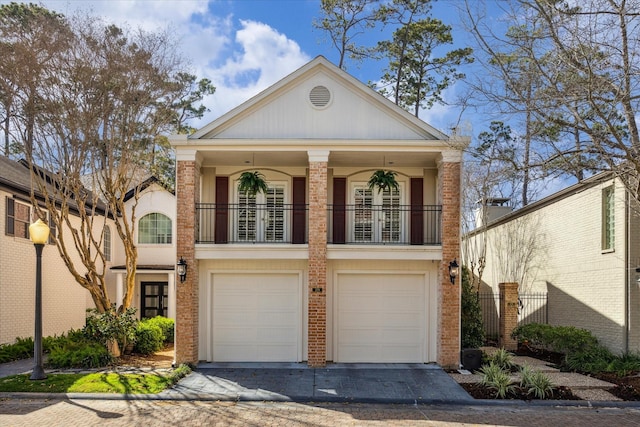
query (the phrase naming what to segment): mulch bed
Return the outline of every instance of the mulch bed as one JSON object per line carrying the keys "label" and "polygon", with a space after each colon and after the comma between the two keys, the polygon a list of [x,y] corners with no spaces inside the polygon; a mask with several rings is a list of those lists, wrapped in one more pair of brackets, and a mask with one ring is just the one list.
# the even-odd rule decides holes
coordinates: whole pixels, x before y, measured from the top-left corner
{"label": "mulch bed", "polygon": [[[617,385],[607,391],[611,394],[626,401],[640,401],[640,373],[634,373],[625,377],[618,377],[614,374],[608,373],[593,375],[593,377]],[[523,345],[518,350],[516,354],[520,356],[526,356],[533,357],[548,362],[550,366],[561,366],[565,356],[561,353],[556,353]],[[474,399],[496,399],[496,391],[488,388],[478,383],[462,383],[461,385]],[[569,388],[562,386],[558,386],[552,395],[546,399],[559,400],[580,400]],[[507,395],[506,399],[517,400],[534,400],[534,396],[528,394],[517,387],[513,392]]]}

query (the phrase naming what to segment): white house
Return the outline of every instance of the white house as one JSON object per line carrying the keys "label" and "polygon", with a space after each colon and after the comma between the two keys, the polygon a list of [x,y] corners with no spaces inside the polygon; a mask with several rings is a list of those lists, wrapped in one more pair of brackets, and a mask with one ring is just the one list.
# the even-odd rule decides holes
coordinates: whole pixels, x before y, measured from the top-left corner
{"label": "white house", "polygon": [[588,329],[605,345],[615,352],[640,351],[640,248],[640,222],[637,205],[633,203],[621,182],[610,173],[601,173],[509,214],[502,216],[464,237],[486,244],[486,268],[481,280],[496,292],[499,282],[519,282],[521,292],[548,292],[548,322],[553,325],[567,325]]}

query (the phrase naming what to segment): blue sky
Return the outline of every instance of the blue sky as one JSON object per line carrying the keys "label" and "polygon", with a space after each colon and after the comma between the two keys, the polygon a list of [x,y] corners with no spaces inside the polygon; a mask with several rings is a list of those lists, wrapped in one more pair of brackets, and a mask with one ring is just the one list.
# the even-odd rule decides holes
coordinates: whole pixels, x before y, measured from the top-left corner
{"label": "blue sky", "polygon": [[[202,126],[266,88],[318,55],[323,55],[333,62],[337,62],[337,54],[321,31],[313,28],[312,21],[320,17],[318,0],[88,0],[43,0],[42,4],[47,8],[70,16],[77,10],[85,10],[116,24],[153,30],[169,28],[185,58],[189,59],[191,71],[198,76],[210,78],[218,90],[204,101],[210,111],[201,121],[192,124],[197,127]],[[456,45],[467,45],[470,41],[459,23],[457,7],[463,0],[435,0],[433,4],[433,16],[452,26]],[[421,119],[446,132],[458,119],[458,109],[451,107],[438,105],[420,114]],[[378,81],[386,64],[382,61],[348,67],[348,72],[363,82]],[[482,120],[468,113],[462,120],[468,124],[473,123],[473,135],[479,134]],[[445,99],[453,100],[460,84],[445,93]],[[382,38],[380,34],[372,33],[367,36],[372,43]]]}

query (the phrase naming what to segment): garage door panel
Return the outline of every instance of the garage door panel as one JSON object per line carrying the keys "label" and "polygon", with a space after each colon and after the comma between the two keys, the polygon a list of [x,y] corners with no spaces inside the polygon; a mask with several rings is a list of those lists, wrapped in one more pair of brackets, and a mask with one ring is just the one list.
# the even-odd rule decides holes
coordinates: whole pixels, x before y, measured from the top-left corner
{"label": "garage door panel", "polygon": [[214,361],[263,362],[294,362],[299,360],[301,333],[301,292],[298,274],[238,274],[213,274],[212,331],[212,352]]}
{"label": "garage door panel", "polygon": [[339,362],[412,363],[422,363],[425,358],[426,327],[427,312],[425,275],[421,274],[345,274],[337,274],[336,293],[336,334],[337,354],[335,358]]}

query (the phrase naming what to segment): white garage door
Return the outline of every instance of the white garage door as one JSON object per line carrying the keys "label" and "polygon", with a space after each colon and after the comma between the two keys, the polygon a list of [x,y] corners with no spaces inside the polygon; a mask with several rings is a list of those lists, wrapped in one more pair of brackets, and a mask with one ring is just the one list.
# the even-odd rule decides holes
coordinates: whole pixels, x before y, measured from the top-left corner
{"label": "white garage door", "polygon": [[421,363],[425,361],[426,322],[425,275],[361,274],[339,274],[336,289],[336,341],[337,347],[336,362],[349,363],[361,362],[368,363]]}
{"label": "white garage door", "polygon": [[301,360],[301,293],[298,274],[213,274],[212,331],[213,360],[223,362],[296,362]]}

